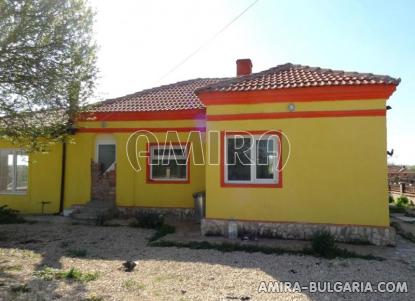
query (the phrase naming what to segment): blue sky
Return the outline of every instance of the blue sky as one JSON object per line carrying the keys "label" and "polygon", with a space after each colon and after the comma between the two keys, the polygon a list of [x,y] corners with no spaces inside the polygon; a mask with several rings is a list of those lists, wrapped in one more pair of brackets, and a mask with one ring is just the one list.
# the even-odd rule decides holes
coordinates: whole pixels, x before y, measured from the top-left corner
{"label": "blue sky", "polygon": [[222,0],[200,1],[191,0],[161,1],[130,1],[124,0],[112,1],[92,0],[92,6],[97,10],[96,35],[99,46],[99,67],[101,71],[97,94],[98,99],[120,96],[159,85],[197,77],[210,77],[233,76],[235,72],[235,59],[240,58],[252,58],[255,72],[288,62],[350,71],[369,72],[400,77],[402,81],[388,103],[393,109],[388,112],[388,149],[394,148],[394,155],[389,162],[415,165],[415,1],[333,0],[285,0],[261,0],[220,35],[174,72],[163,78],[168,71],[207,40],[249,5],[254,0]]}

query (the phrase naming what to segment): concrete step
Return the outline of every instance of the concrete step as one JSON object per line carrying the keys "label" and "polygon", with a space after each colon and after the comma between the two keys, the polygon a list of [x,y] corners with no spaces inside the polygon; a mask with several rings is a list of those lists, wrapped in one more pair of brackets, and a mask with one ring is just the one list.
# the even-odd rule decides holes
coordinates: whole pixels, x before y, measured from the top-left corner
{"label": "concrete step", "polygon": [[96,200],[91,200],[93,201],[88,202],[85,206],[77,210],[70,215],[73,220],[80,221],[84,221],[87,223],[95,223],[98,217],[102,215],[116,211],[116,205],[112,202],[108,202]]}

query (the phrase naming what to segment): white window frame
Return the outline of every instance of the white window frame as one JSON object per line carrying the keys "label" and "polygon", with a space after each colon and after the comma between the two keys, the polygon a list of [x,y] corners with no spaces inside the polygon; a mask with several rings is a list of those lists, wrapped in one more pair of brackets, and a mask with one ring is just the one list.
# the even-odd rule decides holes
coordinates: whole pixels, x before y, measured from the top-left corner
{"label": "white window frame", "polygon": [[[224,142],[224,180],[225,184],[264,184],[275,185],[279,184],[279,161],[281,153],[280,140],[279,136],[276,134],[267,134],[263,135],[259,134],[254,135],[244,134],[225,134],[223,144]],[[236,138],[250,138],[251,142],[251,146],[250,150],[251,154],[251,160],[254,164],[250,164],[250,176],[251,180],[228,180],[228,139],[234,139]],[[275,170],[274,175],[272,179],[259,179],[256,177],[257,157],[257,152],[256,141],[263,140],[268,139],[273,139],[275,144],[274,147],[275,151],[277,160],[274,161],[273,169]]]}
{"label": "white window frame", "polygon": [[[187,182],[189,178],[189,168],[188,163],[189,165],[188,154],[188,149],[187,145],[183,144],[184,145],[174,144],[170,145],[151,145],[149,149],[150,153],[149,158],[149,178],[151,181],[170,182]],[[153,170],[152,166],[155,164],[152,164],[153,160],[164,160],[186,160],[186,164],[177,164],[180,165],[185,166],[186,176],[185,178],[153,178]],[[154,150],[163,150],[166,149],[172,150],[176,149],[180,149],[184,155],[177,155],[173,153],[172,155],[168,154],[169,155],[156,155]]]}
{"label": "white window frame", "polygon": [[[27,188],[24,190],[18,190],[16,189],[17,179],[17,158],[18,152],[24,152],[22,153],[28,156],[28,154],[23,150],[25,149],[7,148],[8,149],[2,148],[0,151],[5,151],[14,153],[13,154],[13,190],[7,191],[0,191],[0,195],[26,195],[29,189],[29,171],[27,178],[28,176],[27,183],[28,181]],[[29,156],[28,158],[28,169],[29,167]]]}

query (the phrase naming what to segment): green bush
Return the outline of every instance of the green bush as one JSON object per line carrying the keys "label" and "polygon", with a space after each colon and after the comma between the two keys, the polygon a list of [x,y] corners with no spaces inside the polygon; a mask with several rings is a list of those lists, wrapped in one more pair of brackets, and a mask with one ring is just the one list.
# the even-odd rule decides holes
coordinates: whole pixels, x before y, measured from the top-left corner
{"label": "green bush", "polygon": [[333,235],[326,231],[322,231],[313,235],[311,247],[312,247],[312,250],[316,255],[327,258],[332,258],[336,256],[337,247],[336,247]]}
{"label": "green bush", "polygon": [[389,195],[388,202],[389,200],[389,204],[391,204],[395,202],[394,198],[392,197],[394,196]]}
{"label": "green bush", "polygon": [[410,203],[408,198],[405,196],[401,196],[396,199],[396,206],[399,208],[406,208],[408,207]]}
{"label": "green bush", "polygon": [[24,221],[24,219],[19,215],[19,211],[8,208],[7,204],[2,206],[0,206],[0,224],[4,224],[23,223]]}
{"label": "green bush", "polygon": [[161,227],[164,223],[164,216],[160,214],[152,212],[139,212],[135,215],[135,219],[130,225],[130,226],[142,228],[153,229],[157,229]]}
{"label": "green bush", "polygon": [[163,225],[159,227],[155,233],[149,239],[150,242],[154,241],[162,237],[175,232],[175,227],[170,225],[164,224]]}

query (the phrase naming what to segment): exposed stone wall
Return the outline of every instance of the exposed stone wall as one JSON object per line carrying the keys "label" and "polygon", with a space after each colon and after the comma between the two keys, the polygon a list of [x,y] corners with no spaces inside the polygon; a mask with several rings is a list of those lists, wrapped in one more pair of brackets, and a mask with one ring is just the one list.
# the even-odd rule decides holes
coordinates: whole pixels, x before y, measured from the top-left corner
{"label": "exposed stone wall", "polygon": [[202,235],[212,235],[227,236],[229,222],[237,223],[238,233],[254,234],[260,237],[291,239],[310,240],[316,232],[327,231],[333,235],[336,241],[343,242],[368,242],[375,245],[395,245],[395,230],[391,227],[348,226],[321,224],[289,223],[272,223],[258,222],[236,221],[219,220],[211,219],[202,219],[201,226]]}
{"label": "exposed stone wall", "polygon": [[123,217],[132,217],[139,212],[148,212],[161,214],[167,217],[172,217],[181,220],[191,220],[195,219],[195,212],[193,208],[155,208],[135,207],[118,207],[119,212],[120,212]]}
{"label": "exposed stone wall", "polygon": [[92,200],[103,201],[115,203],[116,183],[116,174],[115,170],[109,171],[105,173],[102,172],[100,165],[92,161],[91,164],[91,196]]}

